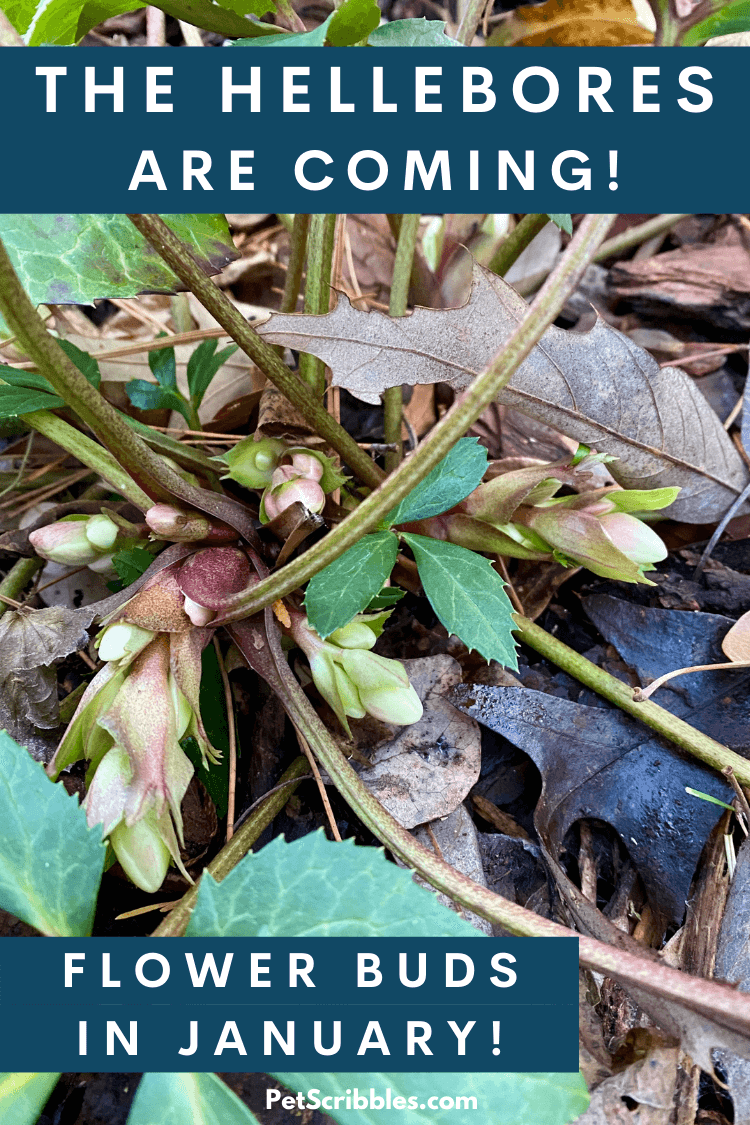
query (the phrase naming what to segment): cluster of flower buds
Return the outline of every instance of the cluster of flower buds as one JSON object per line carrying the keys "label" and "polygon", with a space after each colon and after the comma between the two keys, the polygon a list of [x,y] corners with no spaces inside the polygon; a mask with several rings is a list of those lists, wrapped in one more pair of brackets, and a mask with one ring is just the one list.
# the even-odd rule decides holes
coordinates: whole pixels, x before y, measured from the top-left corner
{"label": "cluster of flower buds", "polygon": [[359,615],[348,625],[335,631],[324,642],[301,613],[292,610],[290,632],[292,637],[308,658],[313,681],[350,735],[348,718],[362,718],[367,714],[388,723],[407,726],[418,721],[423,713],[422,704],[403,667],[398,661],[382,657],[371,651],[389,613]]}
{"label": "cluster of flower buds", "polygon": [[72,514],[29,533],[29,541],[39,556],[52,562],[73,567],[86,565],[91,569],[100,573],[111,573],[111,556],[119,547],[120,528],[109,515],[103,513],[90,516]]}
{"label": "cluster of flower buds", "polygon": [[117,858],[132,881],[146,891],[155,892],[162,884],[171,858],[187,878],[178,850],[182,835],[181,804],[194,770],[179,742],[191,735],[199,746],[204,762],[219,760],[217,752],[211,747],[200,717],[199,700],[202,649],[211,637],[211,630],[195,628],[184,608],[185,597],[174,568],[167,568],[147,583],[117,614],[98,637],[98,654],[106,663],[90,683],[47,771],[54,779],[65,766],[82,759],[89,761],[85,807],[89,826],[100,824],[103,838],[108,837]]}
{"label": "cluster of flower buds", "polygon": [[[593,466],[605,459],[599,454],[586,456],[576,463],[538,464],[503,472],[502,462],[490,466],[490,477],[448,513],[409,525],[409,529],[443,539],[473,550],[525,559],[554,560],[564,565],[582,566],[601,576],[622,581],[650,583],[644,574],[667,556],[667,549],[657,533],[643,520],[648,514],[665,508],[675,500],[680,489],[626,490],[615,487],[594,487]],[[561,497],[555,495],[564,484],[577,490],[575,494]]]}
{"label": "cluster of flower buds", "polygon": [[321,452],[302,446],[291,446],[280,440],[265,437],[258,440],[252,435],[236,446],[223,457],[229,469],[225,476],[248,488],[262,490],[260,513],[261,522],[266,523],[274,519],[294,503],[300,503],[312,513],[319,513],[323,510],[326,495],[343,484],[346,478],[335,467],[331,459]]}

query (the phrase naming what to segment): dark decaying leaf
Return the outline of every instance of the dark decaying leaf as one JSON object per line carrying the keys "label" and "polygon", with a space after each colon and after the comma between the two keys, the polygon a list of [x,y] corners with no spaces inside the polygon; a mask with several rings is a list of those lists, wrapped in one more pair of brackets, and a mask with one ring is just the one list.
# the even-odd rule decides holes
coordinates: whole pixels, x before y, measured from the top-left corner
{"label": "dark decaying leaf", "polygon": [[[719,934],[715,968],[715,976],[736,985],[742,992],[750,992],[750,934],[748,930],[748,919],[750,915],[750,847],[746,841],[740,849]],[[718,1055],[733,1099],[735,1125],[746,1125],[750,1120],[750,1060],[722,1050]]]}
{"label": "dark decaying leaf", "polygon": [[87,610],[71,610],[61,605],[37,610],[15,611],[7,610],[0,619],[0,729],[5,728],[13,736],[22,739],[28,728],[28,722],[45,729],[52,729],[58,725],[58,701],[53,663],[86,644],[88,640],[86,629],[94,615]]}
{"label": "dark decaying leaf", "polygon": [[[649,729],[614,708],[588,706],[525,689],[477,686],[460,686],[453,695],[456,705],[527,752],[541,771],[545,788],[536,813],[537,830],[555,858],[566,832],[578,819],[591,818],[608,821],[618,832],[638,868],[653,908],[665,919],[681,922],[692,876],[706,839],[718,816],[716,807],[685,794],[686,785],[728,801],[732,793],[718,774],[654,736]],[[646,681],[678,665],[710,663],[721,659],[720,640],[731,621],[719,616],[635,607],[605,595],[586,598],[585,609],[599,629]],[[739,752],[750,746],[747,724],[748,677],[735,673],[699,673],[675,682],[675,691],[663,693],[662,705]]]}
{"label": "dark decaying leaf", "polygon": [[[676,368],[659,368],[654,358],[600,318],[585,335],[551,327],[499,397],[501,401],[618,460],[609,467],[618,481],[626,487],[643,489],[674,485],[683,490],[669,510],[670,516],[699,523],[718,519],[741,491],[748,478],[747,470],[717,417],[691,379]],[[375,403],[385,388],[400,384],[447,382],[460,389],[487,365],[524,316],[528,306],[510,285],[475,263],[472,294],[468,303],[457,310],[416,309],[410,317],[396,318],[354,309],[342,294],[335,309],[324,316],[274,315],[259,330],[269,341],[314,354],[332,368],[334,381],[365,401]]]}

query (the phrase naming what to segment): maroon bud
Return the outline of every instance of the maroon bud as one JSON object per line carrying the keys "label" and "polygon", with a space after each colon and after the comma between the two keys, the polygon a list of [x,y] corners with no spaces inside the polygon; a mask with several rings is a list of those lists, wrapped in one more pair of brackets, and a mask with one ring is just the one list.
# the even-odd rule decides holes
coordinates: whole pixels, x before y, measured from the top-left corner
{"label": "maroon bud", "polygon": [[251,583],[252,573],[249,561],[243,551],[234,547],[215,547],[198,551],[187,560],[179,570],[178,583],[184,595],[199,606],[214,610],[220,610],[228,599],[246,589]]}

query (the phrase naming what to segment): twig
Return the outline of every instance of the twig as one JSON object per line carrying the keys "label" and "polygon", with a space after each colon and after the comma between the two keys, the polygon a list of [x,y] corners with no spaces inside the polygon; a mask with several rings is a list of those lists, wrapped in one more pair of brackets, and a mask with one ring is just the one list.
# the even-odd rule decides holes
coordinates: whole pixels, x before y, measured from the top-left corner
{"label": "twig", "polygon": [[13,602],[20,608],[19,604],[15,599],[21,594],[32,579],[44,564],[43,560],[35,556],[31,558],[19,558],[13,565],[10,570],[0,582],[0,617],[4,613],[9,602]]}
{"label": "twig", "polygon": [[711,537],[701,556],[692,576],[693,582],[698,579],[712,553],[728,524],[742,505],[750,498],[750,481],[748,483],[724,515]]}
{"label": "twig", "polygon": [[299,745],[307,759],[316,782],[331,830],[335,840],[339,842],[342,840],[330,803],[329,799],[313,754],[305,737],[299,729],[295,727],[295,731]]}
{"label": "twig", "polygon": [[[395,257],[389,307],[389,314],[393,317],[403,317],[407,312],[410,282],[421,215],[417,214],[402,215]],[[387,454],[385,460],[386,472],[392,472],[402,460],[402,444],[401,440],[403,405],[402,386],[398,385],[386,390],[383,396],[384,410],[384,439],[386,443],[392,443],[396,445],[394,452]]]}
{"label": "twig", "polygon": [[637,226],[631,227],[603,243],[593,258],[593,262],[599,262],[611,257],[614,257],[658,234],[667,232],[682,219],[689,217],[685,214],[662,214]]}
{"label": "twig", "polygon": [[236,727],[234,713],[234,704],[231,687],[222,654],[218,638],[214,636],[213,643],[219,667],[223,688],[227,719],[229,750],[229,759],[226,843],[232,838],[234,830],[237,758],[236,751]]}
{"label": "twig", "polygon": [[[745,819],[748,829],[750,829],[750,805],[745,792],[736,777],[732,766],[726,766],[722,771],[734,790],[740,807]],[[746,830],[745,834],[748,834]]]}
{"label": "twig", "polygon": [[[0,491],[0,498],[12,491],[19,485],[23,477],[32,450],[35,434],[36,433],[32,430],[29,435],[19,468],[16,475],[7,486]],[[47,471],[47,465],[39,467],[43,473]]]}

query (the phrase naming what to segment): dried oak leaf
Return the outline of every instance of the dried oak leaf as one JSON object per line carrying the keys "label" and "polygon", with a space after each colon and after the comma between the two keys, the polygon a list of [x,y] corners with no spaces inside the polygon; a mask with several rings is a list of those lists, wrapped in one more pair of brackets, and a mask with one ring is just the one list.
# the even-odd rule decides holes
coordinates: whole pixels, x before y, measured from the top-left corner
{"label": "dried oak leaf", "polygon": [[632,0],[548,0],[545,4],[518,8],[500,24],[489,41],[490,46],[604,46],[645,45],[653,42],[653,33],[639,23]]}
{"label": "dried oak leaf", "polygon": [[52,729],[58,725],[59,717],[54,663],[88,642],[87,627],[94,615],[89,609],[71,610],[61,605],[37,610],[6,611],[0,619],[0,650],[2,657],[0,676],[0,728],[23,741],[29,723],[44,729]]}
{"label": "dried oak leaf", "polygon": [[[583,443],[618,458],[611,466],[612,475],[625,487],[643,489],[678,485],[682,491],[668,511],[673,518],[698,523],[710,522],[721,517],[748,482],[748,470],[713,410],[690,378],[677,368],[660,368],[650,355],[600,318],[589,333],[571,333],[552,326],[497,399]],[[326,315],[275,314],[259,330],[266,339],[320,357],[333,371],[333,381],[366,402],[377,403],[382,392],[393,385],[447,382],[459,390],[482,372],[528,311],[525,301],[502,279],[475,263],[471,299],[461,308],[445,310],[418,308],[409,317],[395,318],[354,309],[342,294],[335,309]]]}

